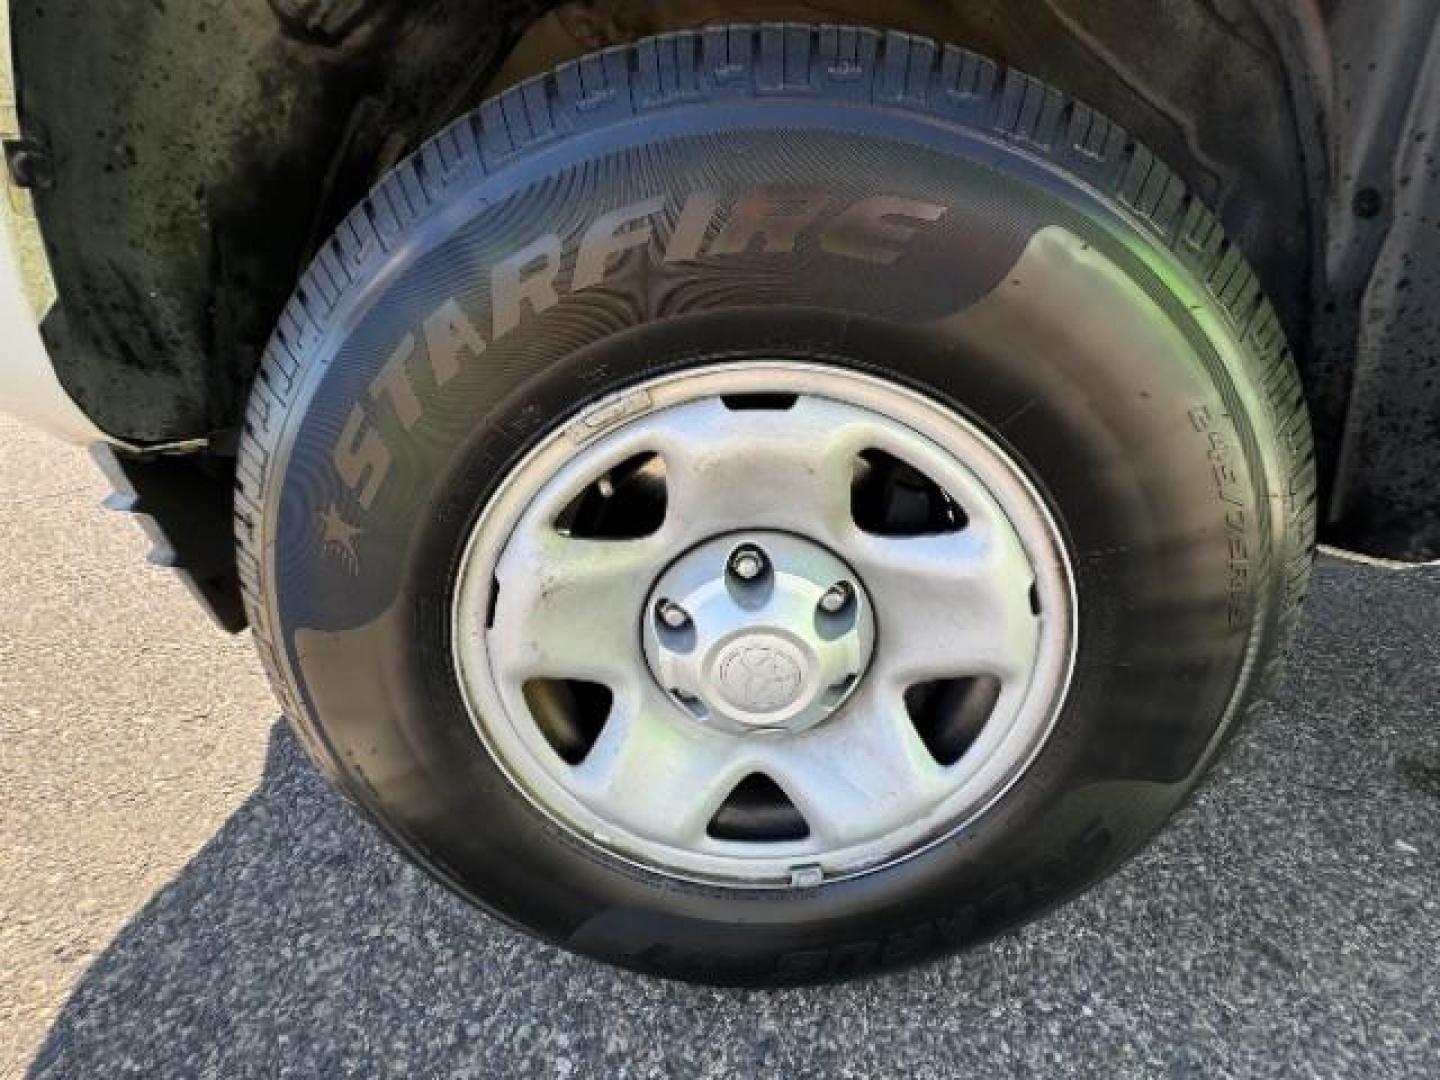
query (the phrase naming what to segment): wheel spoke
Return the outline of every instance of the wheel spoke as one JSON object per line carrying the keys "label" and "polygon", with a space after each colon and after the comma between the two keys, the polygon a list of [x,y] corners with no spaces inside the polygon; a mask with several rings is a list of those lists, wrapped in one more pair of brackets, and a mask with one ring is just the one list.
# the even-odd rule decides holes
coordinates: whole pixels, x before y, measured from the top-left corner
{"label": "wheel spoke", "polygon": [[706,829],[719,806],[746,774],[747,765],[734,738],[704,729],[678,714],[672,705],[644,690],[619,702],[591,751],[575,773],[577,791],[610,820],[650,840],[690,848],[705,840]]}
{"label": "wheel spoke", "polygon": [[861,692],[842,715],[786,744],[776,746],[763,760],[762,770],[782,787],[804,817],[814,838],[826,846],[852,843],[879,828],[893,828],[912,818],[945,787],[943,771],[921,742],[899,697],[882,684],[874,682]]}
{"label": "wheel spoke", "polygon": [[834,537],[850,519],[850,493],[855,457],[867,444],[872,429],[853,412],[822,399],[801,396],[791,408],[783,410],[731,411],[716,398],[689,406],[661,435],[660,451],[666,465],[671,521],[666,524],[691,534],[716,533],[734,529],[775,529]]}
{"label": "wheel spoke", "polygon": [[637,678],[634,661],[648,578],[662,553],[654,538],[612,541],[570,538],[543,526],[516,537],[495,570],[498,588],[488,640],[497,672],[509,682],[534,677],[589,679],[616,688]]}
{"label": "wheel spoke", "polygon": [[994,529],[973,526],[959,533],[915,537],[856,535],[845,550],[872,595],[879,619],[879,637],[875,665],[885,678],[904,687],[929,679],[989,674],[1005,683],[1023,678],[1030,669],[1038,643],[1040,623],[1031,606],[1032,571],[1017,538]]}

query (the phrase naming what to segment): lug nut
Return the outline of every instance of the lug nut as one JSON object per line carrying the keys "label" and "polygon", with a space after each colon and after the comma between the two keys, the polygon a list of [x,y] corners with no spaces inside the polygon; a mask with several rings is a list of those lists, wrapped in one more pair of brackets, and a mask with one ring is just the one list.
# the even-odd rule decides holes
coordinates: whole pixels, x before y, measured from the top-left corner
{"label": "lug nut", "polygon": [[667,627],[677,630],[684,628],[690,621],[688,613],[678,605],[668,601],[661,601],[657,608],[657,613],[660,619]]}
{"label": "lug nut", "polygon": [[830,588],[820,599],[819,605],[822,610],[830,614],[836,614],[842,611],[849,603],[853,594],[851,586],[845,582],[840,582]]}
{"label": "lug nut", "polygon": [[766,561],[764,555],[758,549],[751,547],[744,547],[736,551],[731,558],[730,567],[731,571],[739,578],[746,581],[752,581],[761,575],[765,569]]}

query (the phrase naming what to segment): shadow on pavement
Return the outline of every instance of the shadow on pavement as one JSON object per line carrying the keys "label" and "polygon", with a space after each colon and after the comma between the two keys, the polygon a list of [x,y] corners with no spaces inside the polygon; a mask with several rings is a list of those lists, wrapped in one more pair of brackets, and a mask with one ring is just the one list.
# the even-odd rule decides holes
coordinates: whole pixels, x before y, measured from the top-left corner
{"label": "shadow on pavement", "polygon": [[1239,741],[1227,765],[1168,833],[1116,880],[1018,935],[948,962],[892,977],[828,989],[747,994],[647,981],[559,953],[481,917],[403,863],[312,771],[284,725],[274,727],[262,784],[188,867],[127,926],[83,978],[48,1036],[31,1073],[42,1077],[187,1076],[903,1076],[1010,1075],[1199,1076],[1307,1073],[1359,1077],[1426,1076],[1440,1053],[1440,782],[1440,577],[1326,566],[1287,683]]}

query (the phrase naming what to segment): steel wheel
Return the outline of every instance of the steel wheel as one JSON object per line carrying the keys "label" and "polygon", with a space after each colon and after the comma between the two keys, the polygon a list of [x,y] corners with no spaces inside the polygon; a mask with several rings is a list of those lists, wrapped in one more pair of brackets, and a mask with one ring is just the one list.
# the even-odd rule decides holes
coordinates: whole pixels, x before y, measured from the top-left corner
{"label": "steel wheel", "polygon": [[743,363],[666,376],[605,400],[545,441],[517,467],[481,515],[465,554],[454,606],[455,661],[478,734],[507,775],[543,812],[578,836],[655,872],[737,886],[810,885],[891,865],[967,824],[1014,782],[1044,742],[1064,693],[1072,660],[1074,605],[1069,563],[1041,497],[1006,454],[959,416],[889,382],[839,369],[788,363]]}

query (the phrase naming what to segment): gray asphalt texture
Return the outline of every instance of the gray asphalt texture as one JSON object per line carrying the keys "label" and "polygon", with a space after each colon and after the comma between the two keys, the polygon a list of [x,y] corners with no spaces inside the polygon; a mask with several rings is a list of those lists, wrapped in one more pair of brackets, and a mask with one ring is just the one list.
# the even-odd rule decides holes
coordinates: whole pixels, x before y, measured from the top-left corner
{"label": "gray asphalt texture", "polygon": [[1176,824],[1114,880],[1018,934],[939,965],[839,987],[744,994],[647,981],[551,950],[476,914],[405,864],[316,776],[270,706],[243,645],[203,628],[179,587],[138,561],[144,546],[123,520],[101,517],[87,464],[0,422],[0,491],[31,493],[0,511],[0,811],[0,900],[0,1013],[7,1074],[46,1077],[450,1076],[589,1077],[1432,1077],[1440,1072],[1440,573],[1323,564],[1286,680]]}

